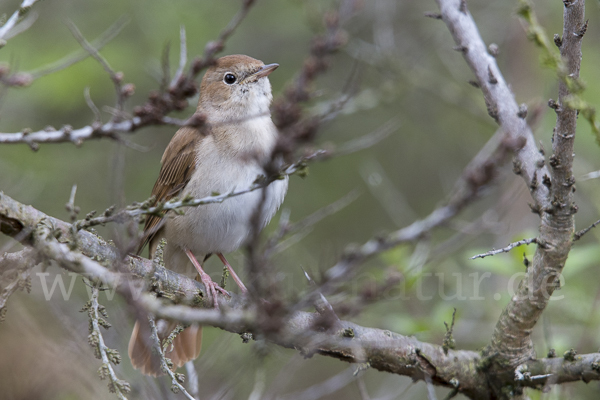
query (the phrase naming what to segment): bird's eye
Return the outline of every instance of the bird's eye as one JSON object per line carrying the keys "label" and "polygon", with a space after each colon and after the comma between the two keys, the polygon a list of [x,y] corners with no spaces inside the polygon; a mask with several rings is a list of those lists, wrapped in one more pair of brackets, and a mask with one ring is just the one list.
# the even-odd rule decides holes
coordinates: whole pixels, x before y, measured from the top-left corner
{"label": "bird's eye", "polygon": [[223,79],[226,84],[230,85],[236,82],[236,78],[237,79],[235,75],[231,73],[227,73],[224,77],[224,79]]}

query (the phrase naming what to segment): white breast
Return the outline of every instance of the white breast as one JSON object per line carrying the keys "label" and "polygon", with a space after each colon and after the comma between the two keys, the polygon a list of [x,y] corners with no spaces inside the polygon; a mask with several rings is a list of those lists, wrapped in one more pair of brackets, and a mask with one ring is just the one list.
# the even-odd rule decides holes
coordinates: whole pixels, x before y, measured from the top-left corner
{"label": "white breast", "polygon": [[[190,249],[202,263],[203,256],[210,253],[227,253],[235,250],[245,243],[251,231],[251,219],[258,207],[262,203],[260,230],[268,223],[282,203],[287,190],[288,180],[287,179],[275,181],[266,188],[227,199],[223,203],[203,205],[186,209],[184,215],[170,215],[165,225],[167,242],[167,256],[175,263],[182,263],[185,259],[181,253],[183,249]],[[261,165],[262,160],[252,158],[256,153],[250,152],[246,154],[225,152],[219,146],[219,142],[211,136],[207,136],[202,142],[197,153],[196,171],[186,187],[184,194],[189,194],[197,198],[208,196],[215,192],[222,193],[248,188],[260,175],[264,175]],[[267,127],[264,117],[242,123],[240,142],[246,142],[242,148],[251,148],[258,143],[260,147],[267,150],[264,154],[269,154],[275,143],[276,131],[269,117]],[[167,265],[170,269],[181,270],[176,265]]]}

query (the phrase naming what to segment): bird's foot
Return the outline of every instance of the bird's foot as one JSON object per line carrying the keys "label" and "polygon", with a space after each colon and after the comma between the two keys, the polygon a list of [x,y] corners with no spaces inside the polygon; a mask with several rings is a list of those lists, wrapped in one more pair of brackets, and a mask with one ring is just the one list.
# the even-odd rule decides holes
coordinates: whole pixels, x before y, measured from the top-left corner
{"label": "bird's foot", "polygon": [[219,309],[217,294],[217,290],[218,291],[225,295],[229,296],[229,293],[218,285],[217,283],[213,281],[207,273],[201,272],[200,277],[201,281],[205,286],[208,299],[213,302],[215,309]]}
{"label": "bird's foot", "polygon": [[204,272],[204,270],[191,251],[185,248],[185,252],[192,263],[196,269],[200,277],[201,282],[203,283],[206,289],[206,294],[209,300],[214,304],[215,309],[219,309],[219,306],[217,296],[217,290],[226,295],[229,296],[229,294],[215,282],[213,282],[210,276]]}

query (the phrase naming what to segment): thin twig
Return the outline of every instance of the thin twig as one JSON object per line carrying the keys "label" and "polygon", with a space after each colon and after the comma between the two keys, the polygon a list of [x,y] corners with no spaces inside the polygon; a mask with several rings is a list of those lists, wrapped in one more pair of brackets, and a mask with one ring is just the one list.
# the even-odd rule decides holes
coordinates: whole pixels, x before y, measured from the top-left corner
{"label": "thin twig", "polygon": [[81,311],[87,311],[90,319],[90,333],[88,341],[95,351],[95,356],[102,360],[102,364],[98,372],[102,380],[109,378],[109,391],[116,394],[117,397],[122,400],[127,400],[125,394],[130,392],[131,388],[129,383],[118,378],[111,364],[118,365],[121,361],[121,357],[117,350],[108,348],[105,344],[100,328],[101,326],[107,329],[111,326],[105,319],[107,315],[104,307],[99,304],[98,300],[99,290],[98,286],[92,284],[88,284],[91,288],[91,298]]}
{"label": "thin twig", "polygon": [[[90,56],[90,52],[80,49],[49,65],[44,66],[25,73],[31,75],[32,79],[37,79],[44,76],[64,69],[76,63],[85,59]],[[101,34],[98,38],[91,42],[91,46],[98,51],[100,50],[119,34],[129,21],[129,18],[125,17],[121,17],[113,24]]]}
{"label": "thin twig", "polygon": [[505,247],[500,249],[494,249],[487,252],[470,257],[469,259],[472,260],[480,258],[484,258],[488,256],[491,256],[502,253],[506,253],[519,246],[524,245],[535,244],[539,244],[538,238],[531,238],[529,239],[525,239],[512,243]]}
{"label": "thin twig", "polygon": [[10,297],[16,290],[26,290],[29,292],[31,288],[31,282],[30,277],[31,271],[40,261],[36,250],[31,248],[26,248],[18,252],[0,254],[0,283],[5,284],[0,289],[0,322],[2,322],[7,312],[7,304]]}
{"label": "thin twig", "polygon": [[101,217],[93,217],[93,214],[89,214],[84,220],[77,221],[75,224],[78,230],[98,225],[103,225],[110,222],[123,222],[133,217],[137,217],[143,215],[156,215],[163,216],[168,211],[175,210],[185,207],[194,207],[202,205],[220,203],[230,198],[235,197],[255,191],[266,187],[274,181],[286,176],[292,175],[301,171],[305,168],[307,162],[318,158],[326,153],[322,150],[318,150],[312,154],[302,158],[297,162],[286,167],[277,175],[269,177],[259,176],[255,182],[248,187],[222,194],[208,196],[201,198],[186,197],[182,199],[173,199],[166,202],[150,206],[154,201],[153,197],[142,203],[138,203],[120,211],[115,213],[113,208],[109,208]]}
{"label": "thin twig", "polygon": [[276,400],[312,400],[319,399],[332,394],[347,386],[356,379],[353,368],[347,368],[341,372],[323,381],[298,391],[276,397]]}
{"label": "thin twig", "polygon": [[158,355],[160,360],[161,366],[161,370],[167,374],[168,374],[171,379],[172,386],[171,390],[175,393],[180,391],[190,400],[195,400],[194,397],[189,394],[185,388],[181,383],[182,379],[182,374],[175,373],[170,369],[169,364],[165,356],[160,342],[156,325],[153,318],[149,317],[148,319],[151,333],[151,337],[153,349]]}
{"label": "thin twig", "polygon": [[499,68],[496,60],[489,52],[479,33],[478,29],[470,13],[463,13],[460,9],[462,3],[458,0],[437,0],[444,21],[449,28],[456,44],[461,49],[465,50],[460,52],[475,75],[488,105],[488,112],[499,124],[508,138],[515,141],[522,140],[521,146],[516,153],[515,171],[524,178],[527,184],[538,208],[542,210],[550,207],[549,189],[544,185],[538,185],[534,190],[533,181],[542,182],[544,175],[550,175],[547,167],[543,165],[544,158],[539,152],[536,141],[530,128],[520,112],[519,107]]}
{"label": "thin twig", "polygon": [[[340,320],[335,311],[325,296],[316,289],[319,295],[317,301],[315,301],[314,306],[317,311],[325,320],[327,327],[338,331],[343,328]],[[312,279],[308,273],[304,270],[304,274],[308,281],[311,286],[317,287],[316,283]]]}
{"label": "thin twig", "polygon": [[356,268],[368,259],[389,249],[404,243],[416,241],[453,218],[468,205],[478,199],[483,188],[494,180],[497,168],[504,163],[508,155],[519,144],[505,138],[499,142],[495,150],[491,152],[487,157],[477,161],[475,166],[471,165],[464,170],[455,190],[447,204],[434,210],[424,219],[415,221],[411,225],[382,237],[374,238],[359,246],[351,246],[347,248],[340,261],[326,272],[327,289],[322,285],[321,289],[325,295],[333,288],[335,283],[348,279],[356,273]]}
{"label": "thin twig", "polygon": [[180,59],[178,68],[175,73],[171,81],[169,86],[172,87],[176,85],[179,80],[183,76],[184,69],[187,63],[187,53],[186,38],[186,34],[185,27],[181,24],[180,31]]}
{"label": "thin twig", "polygon": [[285,243],[280,241],[286,236],[292,234],[301,234],[306,230],[310,228],[325,218],[338,212],[349,205],[358,198],[359,194],[358,190],[353,190],[345,196],[326,206],[318,210],[299,221],[289,225],[289,212],[283,211],[281,215],[280,226],[276,234],[271,237],[265,247],[265,254],[267,257],[272,254],[281,252],[283,243]]}
{"label": "thin twig", "polygon": [[199,399],[199,395],[198,374],[193,361],[188,361],[185,365],[186,370],[188,377],[188,383],[189,391],[194,398]]}
{"label": "thin twig", "polygon": [[29,11],[34,4],[40,0],[24,0],[21,4],[18,10],[14,12],[11,16],[0,29],[0,40],[3,40],[12,29],[18,24],[20,19],[24,17]]}
{"label": "thin twig", "polygon": [[580,239],[587,233],[592,229],[599,225],[600,224],[600,220],[598,220],[588,227],[581,230],[575,233],[574,236],[573,240],[576,241]]}
{"label": "thin twig", "polygon": [[[94,47],[86,40],[77,27],[72,21],[67,21],[67,25],[73,35],[78,42],[94,59],[100,63],[100,64],[110,77],[115,89],[117,97],[117,102],[116,107],[119,112],[123,112],[124,102],[127,93],[123,90],[122,82],[123,78],[122,74],[114,71],[106,59],[99,53],[98,49]],[[120,114],[118,118],[122,117]]]}
{"label": "thin twig", "polygon": [[399,118],[393,117],[371,133],[349,141],[337,147],[334,154],[339,156],[353,153],[372,147],[388,137],[399,129],[402,123]]}
{"label": "thin twig", "polygon": [[87,104],[93,113],[95,118],[95,121],[99,123],[101,122],[101,115],[100,111],[94,103],[90,95],[90,89],[91,88],[87,87],[84,90],[84,97]]}

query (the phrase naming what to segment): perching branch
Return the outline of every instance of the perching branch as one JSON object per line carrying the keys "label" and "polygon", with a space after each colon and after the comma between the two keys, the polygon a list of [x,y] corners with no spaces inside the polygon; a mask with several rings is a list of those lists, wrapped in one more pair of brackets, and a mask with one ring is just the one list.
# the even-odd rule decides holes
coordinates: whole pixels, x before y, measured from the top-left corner
{"label": "perching branch", "polygon": [[[297,311],[285,319],[282,327],[278,331],[262,330],[261,319],[248,308],[245,299],[234,294],[218,296],[221,311],[212,309],[212,303],[204,302],[204,288],[201,283],[154,264],[149,260],[129,255],[123,261],[133,276],[152,281],[152,291],[159,294],[161,298],[176,301],[184,301],[206,309],[191,308],[183,305],[166,305],[157,299],[144,296],[136,303],[158,317],[175,319],[185,323],[197,322],[216,326],[238,333],[251,332],[283,346],[300,349],[305,355],[320,354],[355,363],[368,363],[372,368],[421,379],[429,378],[433,384],[456,388],[462,393],[472,397],[487,398],[486,361],[477,352],[449,350],[446,356],[443,346],[426,343],[388,331],[364,327],[345,321],[339,321],[339,329],[323,330],[323,315]],[[78,250],[71,250],[68,244],[70,224],[44,214],[32,207],[23,205],[4,195],[0,195],[0,229],[6,234],[13,237],[23,231],[32,233],[22,238],[23,243],[33,247],[43,255],[56,261],[65,268],[99,280],[108,285],[126,285],[122,275],[106,268],[122,262],[119,252],[100,238],[87,231],[78,231]],[[557,371],[560,382],[584,379],[571,373]],[[593,364],[599,356],[588,356],[581,365],[587,371],[594,371]],[[585,373],[585,379],[600,379],[600,375]]]}

